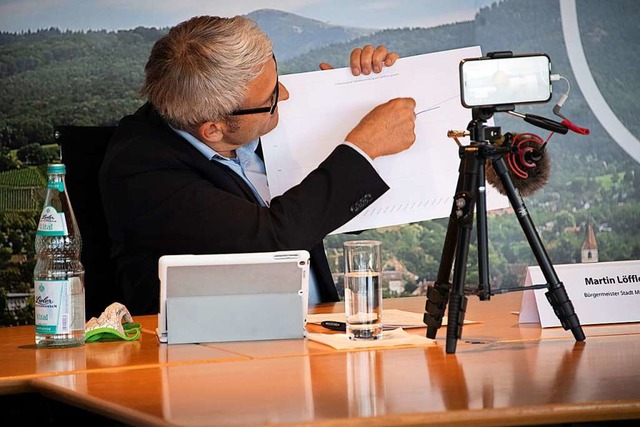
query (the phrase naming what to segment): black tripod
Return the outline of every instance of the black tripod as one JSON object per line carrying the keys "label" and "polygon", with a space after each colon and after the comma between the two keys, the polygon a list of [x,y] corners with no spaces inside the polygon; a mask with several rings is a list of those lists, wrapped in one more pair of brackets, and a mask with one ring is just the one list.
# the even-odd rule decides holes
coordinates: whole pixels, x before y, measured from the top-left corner
{"label": "black tripod", "polygon": [[[547,282],[546,296],[561,324],[565,330],[571,329],[576,341],[583,341],[585,336],[573,306],[562,283],[559,279],[530,217],[524,202],[509,175],[504,157],[510,148],[491,144],[502,136],[500,127],[488,127],[484,124],[497,111],[507,112],[515,115],[534,125],[559,133],[567,133],[567,128],[559,123],[537,116],[513,113],[514,105],[494,107],[472,108],[472,119],[467,128],[472,143],[467,146],[460,145],[459,154],[461,159],[455,196],[446,234],[442,256],[436,281],[427,290],[427,298],[423,320],[427,327],[426,337],[434,339],[441,325],[445,309],[449,303],[446,344],[446,352],[450,354],[456,352],[457,340],[461,338],[467,302],[464,286],[467,262],[475,209],[477,216],[477,240],[479,284],[476,292],[481,300],[489,300],[492,294],[489,278],[488,247],[488,236],[486,208],[485,162],[489,159],[517,216],[524,233]],[[450,282],[453,261],[453,281]]]}

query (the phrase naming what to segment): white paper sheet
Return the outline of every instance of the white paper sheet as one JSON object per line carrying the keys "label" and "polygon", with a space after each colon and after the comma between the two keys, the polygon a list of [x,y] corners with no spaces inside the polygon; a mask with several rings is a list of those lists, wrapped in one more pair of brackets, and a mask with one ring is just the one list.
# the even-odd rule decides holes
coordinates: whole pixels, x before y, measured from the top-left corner
{"label": "white paper sheet", "polygon": [[352,340],[347,337],[345,333],[337,334],[307,333],[306,337],[310,340],[319,342],[339,350],[344,350],[364,348],[393,347],[400,347],[422,345],[436,345],[436,340],[427,338],[419,335],[408,333],[400,328],[389,330],[382,333],[382,339],[374,340]]}
{"label": "white paper sheet", "polygon": [[[332,233],[337,233],[389,226],[449,216],[457,182],[459,162],[458,147],[447,135],[448,130],[465,130],[471,118],[471,110],[461,107],[460,100],[458,65],[461,59],[482,56],[479,46],[402,58],[378,74],[353,76],[348,68],[284,75],[279,78],[290,92],[290,99],[279,104],[280,122],[276,129],[262,138],[263,148],[270,190],[273,198],[301,182],[306,175],[318,166],[374,106],[397,97],[413,97],[416,101],[416,142],[410,149],[396,155],[376,158],[374,164],[391,189],[354,219]],[[487,196],[488,209],[508,207],[508,199],[489,186]],[[468,137],[461,141],[468,144]]]}

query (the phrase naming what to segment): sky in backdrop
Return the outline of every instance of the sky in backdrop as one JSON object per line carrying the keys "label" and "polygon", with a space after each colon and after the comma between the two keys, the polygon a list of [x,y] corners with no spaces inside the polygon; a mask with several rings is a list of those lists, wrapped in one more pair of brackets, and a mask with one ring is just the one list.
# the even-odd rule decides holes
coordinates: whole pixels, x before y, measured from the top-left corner
{"label": "sky in backdrop", "polygon": [[0,32],[18,32],[56,27],[62,30],[107,30],[130,29],[140,26],[161,28],[170,26],[196,15],[207,15],[230,16],[245,14],[258,9],[277,9],[336,25],[383,29],[409,27],[431,27],[445,23],[472,20],[479,8],[500,1],[496,0],[214,0],[0,0]]}

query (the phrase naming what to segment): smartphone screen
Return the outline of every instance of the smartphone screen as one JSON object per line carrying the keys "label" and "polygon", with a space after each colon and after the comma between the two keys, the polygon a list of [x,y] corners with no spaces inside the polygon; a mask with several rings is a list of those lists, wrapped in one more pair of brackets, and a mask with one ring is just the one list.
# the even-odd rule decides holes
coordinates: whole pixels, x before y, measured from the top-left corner
{"label": "smartphone screen", "polygon": [[488,57],[464,59],[460,64],[461,102],[467,108],[473,107],[492,106],[504,104],[514,104],[546,102],[550,100],[552,88],[550,78],[550,58],[545,54],[533,54],[499,58],[492,58]]}

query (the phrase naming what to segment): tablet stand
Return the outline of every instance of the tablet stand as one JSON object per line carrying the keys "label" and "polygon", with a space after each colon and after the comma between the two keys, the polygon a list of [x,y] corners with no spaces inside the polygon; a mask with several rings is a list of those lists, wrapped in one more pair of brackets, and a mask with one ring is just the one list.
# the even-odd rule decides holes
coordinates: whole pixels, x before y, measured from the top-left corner
{"label": "tablet stand", "polygon": [[[511,104],[501,106],[472,108],[472,118],[465,132],[450,131],[449,136],[454,138],[459,146],[460,165],[456,191],[446,233],[442,256],[436,280],[427,290],[427,298],[423,320],[427,327],[426,337],[434,339],[442,321],[448,303],[448,314],[446,344],[446,352],[450,354],[456,352],[457,340],[461,338],[467,303],[464,286],[471,233],[473,228],[474,208],[477,214],[477,241],[479,282],[476,293],[481,300],[489,300],[493,293],[489,282],[488,237],[486,205],[485,163],[489,160],[497,174],[524,233],[547,282],[546,296],[565,331],[570,329],[577,341],[586,340],[583,330],[562,282],[560,282],[523,201],[510,176],[503,157],[510,149],[492,144],[501,137],[500,127],[485,127],[486,121],[492,117],[494,112],[508,112],[524,118],[521,114],[511,112],[516,107]],[[561,124],[538,116],[526,116],[525,121],[554,132],[567,133],[567,128]],[[469,135],[471,140],[470,145],[462,146],[456,137]]]}

